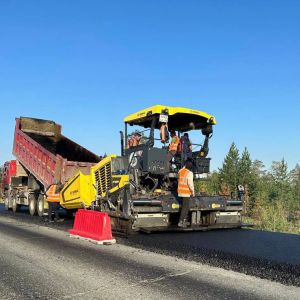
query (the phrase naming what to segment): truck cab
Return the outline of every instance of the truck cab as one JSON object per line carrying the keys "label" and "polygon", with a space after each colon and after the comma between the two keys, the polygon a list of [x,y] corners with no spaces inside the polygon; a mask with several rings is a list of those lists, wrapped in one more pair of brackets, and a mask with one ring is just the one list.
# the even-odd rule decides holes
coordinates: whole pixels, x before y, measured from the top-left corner
{"label": "truck cab", "polygon": [[12,160],[4,163],[2,171],[2,179],[1,188],[4,199],[5,207],[6,210],[12,209],[15,213],[19,208],[19,204],[16,198],[18,195],[20,199],[25,198],[23,193],[21,191],[28,181],[28,176],[25,170],[20,163],[16,160]]}

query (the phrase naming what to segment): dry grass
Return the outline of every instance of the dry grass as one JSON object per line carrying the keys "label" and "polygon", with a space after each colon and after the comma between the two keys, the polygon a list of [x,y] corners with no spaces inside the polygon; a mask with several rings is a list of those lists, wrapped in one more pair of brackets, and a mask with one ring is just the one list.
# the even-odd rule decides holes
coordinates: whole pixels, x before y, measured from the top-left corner
{"label": "dry grass", "polygon": [[[277,232],[300,234],[300,221],[295,212],[292,216],[286,207],[284,203],[278,201],[278,202],[266,204],[263,205],[259,204],[254,208],[253,214],[251,218],[248,218],[251,222],[255,224],[255,229]],[[247,218],[245,219],[246,223]]]}

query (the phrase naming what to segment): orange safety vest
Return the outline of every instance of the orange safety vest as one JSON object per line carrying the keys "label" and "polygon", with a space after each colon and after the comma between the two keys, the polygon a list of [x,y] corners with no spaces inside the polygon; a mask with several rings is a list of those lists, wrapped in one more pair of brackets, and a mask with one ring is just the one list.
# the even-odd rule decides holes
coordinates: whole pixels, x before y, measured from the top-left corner
{"label": "orange safety vest", "polygon": [[185,168],[183,168],[179,170],[178,175],[178,195],[180,195],[182,197],[190,197],[192,193],[189,188],[187,178],[190,172],[192,172]]}
{"label": "orange safety vest", "polygon": [[47,201],[50,202],[60,202],[60,194],[55,192],[56,190],[57,185],[52,185],[48,190],[46,193],[47,197]]}
{"label": "orange safety vest", "polygon": [[[173,138],[172,136],[171,142],[169,146],[169,151],[178,151],[179,149],[180,140],[178,136],[174,136]],[[174,141],[173,143],[173,139],[176,139],[175,143]]]}
{"label": "orange safety vest", "polygon": [[168,126],[166,125],[161,125],[160,130],[160,138],[162,143],[166,142],[166,139],[168,139],[167,135],[168,133]]}

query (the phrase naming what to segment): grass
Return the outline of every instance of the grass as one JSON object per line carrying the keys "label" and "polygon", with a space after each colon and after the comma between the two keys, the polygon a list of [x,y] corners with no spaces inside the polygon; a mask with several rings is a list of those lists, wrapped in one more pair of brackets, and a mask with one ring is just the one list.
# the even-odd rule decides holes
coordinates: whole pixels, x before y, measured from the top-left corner
{"label": "grass", "polygon": [[257,230],[286,233],[293,234],[300,234],[300,221],[298,220],[288,221],[288,219],[286,218],[278,218],[278,215],[276,215],[270,216],[269,213],[267,217],[266,213],[262,218],[258,219],[252,218],[254,217],[244,216],[243,219],[243,223],[254,224],[254,227],[248,227],[248,228],[256,230]]}

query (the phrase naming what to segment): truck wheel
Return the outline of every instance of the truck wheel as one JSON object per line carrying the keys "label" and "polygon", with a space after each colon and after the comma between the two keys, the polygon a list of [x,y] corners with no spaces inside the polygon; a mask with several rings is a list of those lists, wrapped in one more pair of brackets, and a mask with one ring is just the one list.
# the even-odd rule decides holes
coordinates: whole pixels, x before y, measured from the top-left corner
{"label": "truck wheel", "polygon": [[37,214],[37,203],[36,198],[34,194],[30,194],[29,197],[29,212],[31,216],[33,216]]}
{"label": "truck wheel", "polygon": [[73,219],[75,216],[75,212],[76,214],[77,209],[70,209],[66,210],[66,211],[68,219]]}
{"label": "truck wheel", "polygon": [[45,200],[44,201],[44,197],[41,193],[38,198],[37,205],[37,212],[38,216],[43,217],[43,216],[45,212],[44,202]]}
{"label": "truck wheel", "polygon": [[14,213],[18,212],[20,208],[20,206],[21,205],[17,204],[17,201],[15,197],[12,199],[12,209]]}

